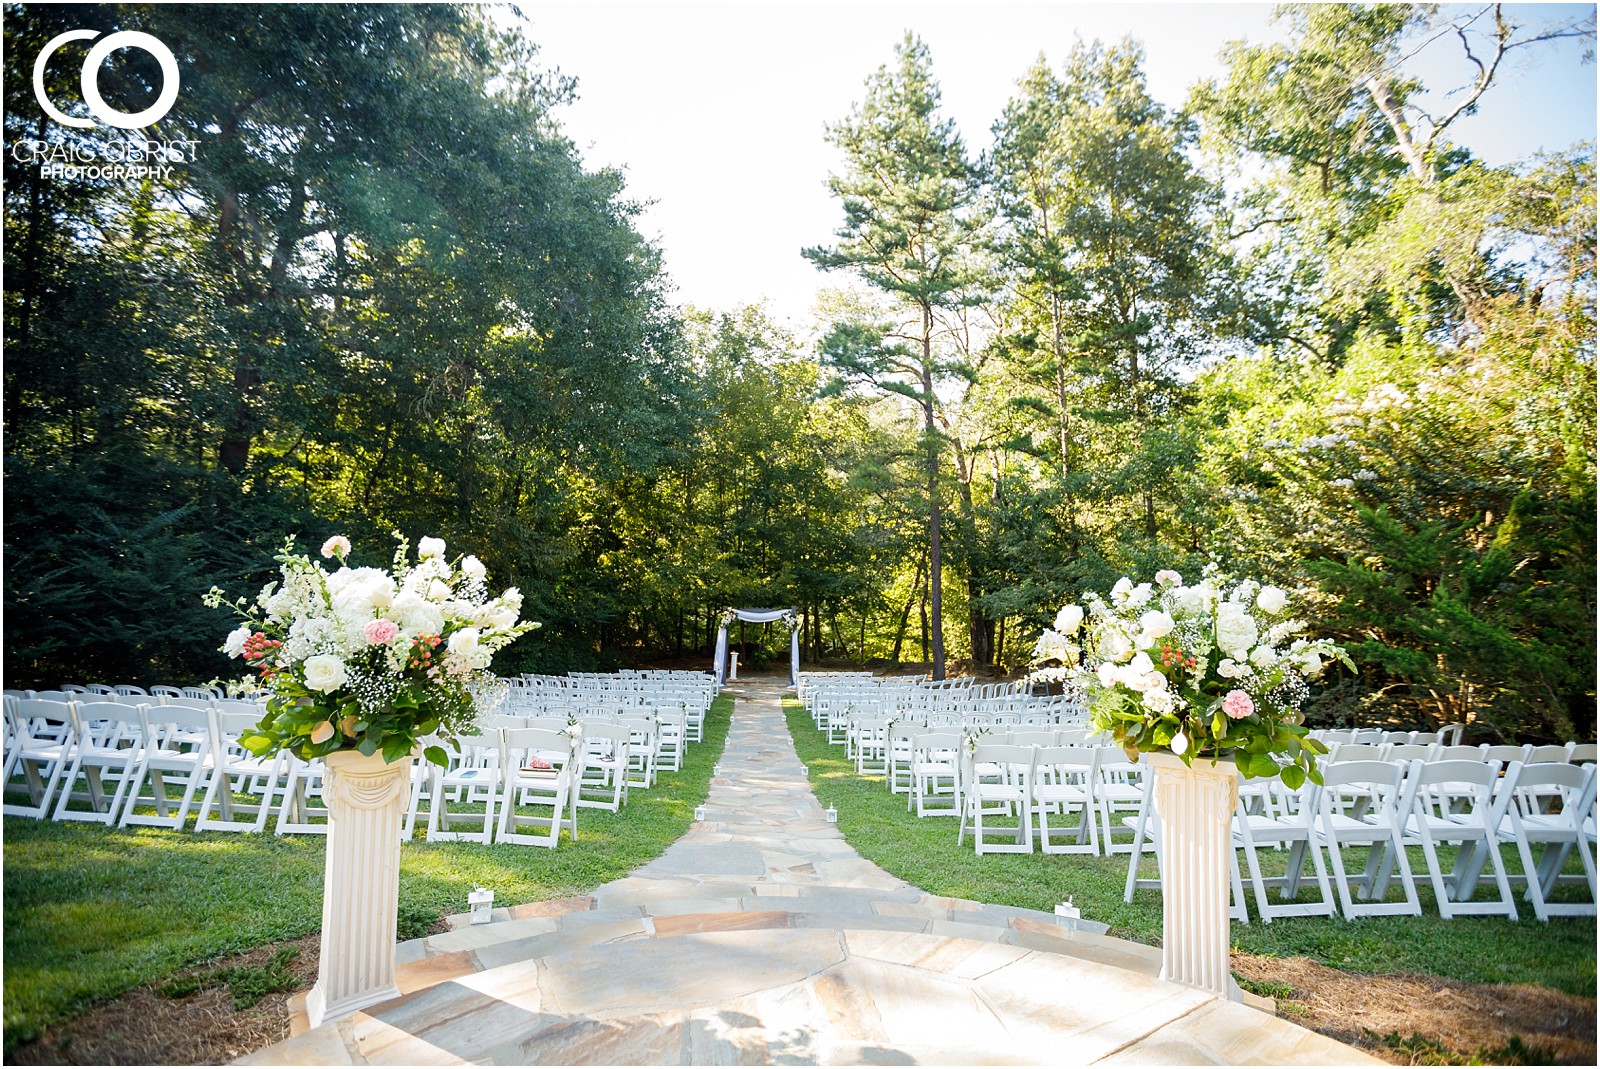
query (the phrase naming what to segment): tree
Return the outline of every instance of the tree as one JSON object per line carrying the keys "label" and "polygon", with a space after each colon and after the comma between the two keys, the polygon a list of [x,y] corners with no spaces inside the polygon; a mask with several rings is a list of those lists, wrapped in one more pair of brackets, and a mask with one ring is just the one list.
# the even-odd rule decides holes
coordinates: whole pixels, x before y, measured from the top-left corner
{"label": "tree", "polygon": [[945,677],[945,655],[942,610],[942,499],[940,476],[943,449],[936,411],[940,385],[961,373],[960,363],[943,351],[941,314],[974,302],[978,276],[968,258],[977,226],[975,175],[952,120],[939,117],[940,96],[927,47],[910,32],[895,51],[896,65],[882,67],[867,83],[867,93],[850,118],[829,128],[830,140],[846,154],[846,173],[829,177],[829,188],[840,200],[846,216],[834,248],[807,248],[803,254],[824,269],[850,271],[910,316],[890,325],[856,322],[837,324],[822,345],[823,358],[844,380],[908,398],[916,407],[921,421],[934,679]]}

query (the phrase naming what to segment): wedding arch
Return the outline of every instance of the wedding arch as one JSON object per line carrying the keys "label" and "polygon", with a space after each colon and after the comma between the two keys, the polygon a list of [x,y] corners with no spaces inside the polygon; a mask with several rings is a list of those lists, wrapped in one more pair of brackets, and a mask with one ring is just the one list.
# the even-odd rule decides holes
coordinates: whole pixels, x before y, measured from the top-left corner
{"label": "wedding arch", "polygon": [[725,681],[727,654],[728,625],[736,620],[758,623],[767,623],[781,620],[789,627],[791,641],[791,686],[797,683],[800,659],[798,630],[799,624],[798,610],[794,609],[729,609],[724,610],[716,642],[714,660],[714,675],[719,686]]}

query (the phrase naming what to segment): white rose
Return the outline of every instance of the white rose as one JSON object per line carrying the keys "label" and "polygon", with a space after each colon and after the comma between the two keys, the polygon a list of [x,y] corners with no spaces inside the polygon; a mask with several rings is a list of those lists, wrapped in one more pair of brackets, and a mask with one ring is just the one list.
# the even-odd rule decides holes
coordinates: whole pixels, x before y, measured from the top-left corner
{"label": "white rose", "polygon": [[346,677],[345,663],[339,658],[331,655],[316,655],[306,659],[304,663],[305,684],[309,689],[319,691],[326,694],[335,691],[345,683]]}
{"label": "white rose", "polygon": [[1287,605],[1288,597],[1286,592],[1275,586],[1266,586],[1261,589],[1256,599],[1256,606],[1270,615],[1277,615],[1283,612]]}
{"label": "white rose", "polygon": [[1322,672],[1324,665],[1318,652],[1314,650],[1308,649],[1301,652],[1298,658],[1298,664],[1303,674],[1308,677],[1315,677]]}
{"label": "white rose", "polygon": [[1138,622],[1141,630],[1139,645],[1149,647],[1156,640],[1169,634],[1176,626],[1175,622],[1169,614],[1160,610],[1151,610],[1141,615]]}
{"label": "white rose", "polygon": [[507,630],[516,625],[518,613],[515,609],[508,608],[493,615],[490,619],[490,627],[495,630]]}
{"label": "white rose", "polygon": [[242,655],[244,643],[252,633],[250,626],[246,623],[228,634],[221,652],[225,653],[231,658],[236,658]]}
{"label": "white rose", "polygon": [[419,540],[417,549],[419,560],[434,557],[442,557],[447,549],[444,540],[434,537],[424,537]]}
{"label": "white rose", "polygon": [[1126,599],[1129,593],[1133,588],[1133,584],[1130,578],[1126,577],[1122,577],[1114,585],[1111,592],[1112,600],[1114,604],[1119,605]]}
{"label": "white rose", "polygon": [[1259,645],[1250,654],[1249,660],[1255,666],[1263,669],[1272,667],[1278,661],[1278,655],[1269,645]]}
{"label": "white rose", "polygon": [[1217,674],[1224,678],[1233,679],[1242,677],[1250,673],[1249,665],[1239,663],[1232,659],[1223,659],[1217,666]]}
{"label": "white rose", "polygon": [[1096,675],[1101,685],[1107,689],[1117,684],[1119,669],[1114,663],[1107,661],[1100,664],[1096,670]]}
{"label": "white rose", "polygon": [[1065,635],[1071,635],[1076,632],[1081,625],[1084,613],[1081,607],[1075,604],[1070,604],[1062,608],[1058,613],[1055,619],[1054,626],[1055,630]]}
{"label": "white rose", "polygon": [[1127,635],[1118,628],[1109,628],[1101,635],[1100,649],[1102,653],[1113,661],[1119,663],[1126,661],[1133,652],[1133,646]]}
{"label": "white rose", "polygon": [[1200,587],[1184,587],[1173,591],[1171,595],[1174,608],[1181,613],[1187,615],[1197,615],[1205,610],[1206,604],[1205,591]]}
{"label": "white rose", "polygon": [[1217,642],[1224,652],[1237,659],[1244,659],[1257,640],[1258,631],[1255,623],[1242,606],[1235,602],[1228,602],[1218,606],[1216,614],[1216,630]]}
{"label": "white rose", "polygon": [[1129,592],[1126,599],[1127,606],[1134,609],[1141,608],[1148,603],[1152,594],[1152,586],[1143,582]]}
{"label": "white rose", "polygon": [[475,628],[469,627],[454,632],[449,638],[448,647],[450,652],[460,655],[468,654],[477,649],[480,643],[481,633]]}
{"label": "white rose", "polygon": [[428,583],[425,589],[425,596],[432,601],[442,603],[450,600],[451,592],[450,585],[443,580],[435,578]]}
{"label": "white rose", "polygon": [[475,580],[482,580],[486,578],[487,571],[481,560],[474,555],[466,555],[461,562],[461,571],[469,578]]}

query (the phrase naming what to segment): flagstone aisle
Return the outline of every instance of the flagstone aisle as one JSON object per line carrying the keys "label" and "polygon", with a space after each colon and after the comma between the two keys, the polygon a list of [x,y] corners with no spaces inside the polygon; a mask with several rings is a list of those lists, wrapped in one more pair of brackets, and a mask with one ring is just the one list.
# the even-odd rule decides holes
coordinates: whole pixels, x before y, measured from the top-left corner
{"label": "flagstone aisle", "polygon": [[587,896],[497,910],[492,925],[468,926],[399,947],[401,998],[296,1035],[237,1064],[905,1064],[910,1063],[1381,1064],[1355,1050],[1263,1012],[1158,981],[1159,951],[1086,930],[1068,934],[1050,914],[927,895],[862,859],[823,817],[786,731],[779,683],[752,681],[730,687],[737,700],[727,746],[708,798],[708,815],[660,857]]}

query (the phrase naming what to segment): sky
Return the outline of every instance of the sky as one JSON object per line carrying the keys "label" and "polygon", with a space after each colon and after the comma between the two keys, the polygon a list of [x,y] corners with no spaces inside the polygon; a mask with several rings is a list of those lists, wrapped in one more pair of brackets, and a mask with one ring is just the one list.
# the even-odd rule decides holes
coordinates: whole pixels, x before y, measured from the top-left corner
{"label": "sky", "polygon": [[[1129,35],[1144,46],[1148,90],[1169,108],[1181,105],[1194,82],[1221,75],[1220,48],[1231,39],[1262,43],[1282,36],[1267,3],[812,3],[628,4],[591,1],[583,4],[520,3],[523,32],[539,45],[541,63],[577,79],[578,100],[556,114],[590,168],[610,166],[625,172],[628,198],[649,203],[636,226],[662,249],[674,301],[723,311],[765,300],[773,314],[803,330],[810,324],[817,291],[843,281],[817,271],[799,253],[806,246],[831,244],[843,214],[825,184],[843,160],[826,139],[826,126],[848,117],[870,75],[892,59],[893,48],[910,28],[928,45],[945,107],[973,156],[990,145],[990,129],[1022,75],[1041,54],[1057,69],[1076,39],[1113,41]],[[1596,68],[1570,40],[1513,52],[1475,115],[1452,127],[1453,138],[1490,163],[1506,163],[1596,137]],[[1426,85],[1464,85],[1471,73],[1451,39],[1417,57]],[[1594,4],[1507,4],[1509,16],[1531,26],[1593,14]],[[1447,11],[1479,10],[1479,6],[1449,5]]]}

